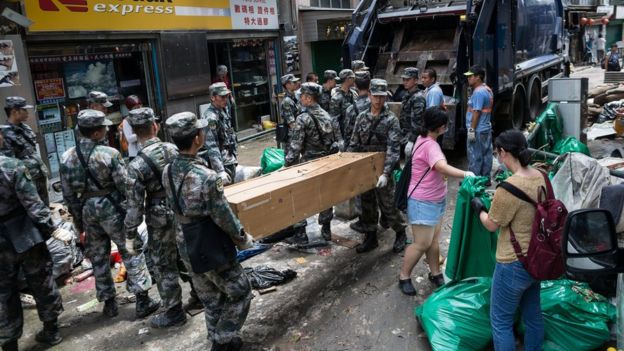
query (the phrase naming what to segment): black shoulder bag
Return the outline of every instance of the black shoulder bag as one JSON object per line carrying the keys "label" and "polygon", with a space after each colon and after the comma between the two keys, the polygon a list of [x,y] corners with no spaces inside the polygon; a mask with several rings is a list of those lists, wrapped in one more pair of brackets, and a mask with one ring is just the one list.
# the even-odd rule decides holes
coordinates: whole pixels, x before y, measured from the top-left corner
{"label": "black shoulder bag", "polygon": [[187,251],[190,261],[191,267],[195,273],[203,273],[215,270],[219,271],[220,268],[227,266],[235,261],[237,253],[235,245],[227,233],[226,233],[208,216],[196,220],[192,220],[185,217],[181,209],[179,202],[181,192],[184,181],[191,169],[186,170],[179,186],[176,189],[173,179],[172,171],[173,163],[169,167],[167,174],[172,195],[174,202],[172,205],[174,212],[183,217],[187,221],[180,221]]}
{"label": "black shoulder bag", "polygon": [[409,194],[408,195],[409,186],[412,174],[412,160],[413,156],[417,150],[428,141],[424,141],[414,149],[409,158],[407,158],[404,166],[401,172],[401,176],[396,184],[394,198],[394,203],[396,208],[403,212],[406,212],[408,200],[421,182],[428,173],[430,171],[430,167],[428,167],[423,175]]}

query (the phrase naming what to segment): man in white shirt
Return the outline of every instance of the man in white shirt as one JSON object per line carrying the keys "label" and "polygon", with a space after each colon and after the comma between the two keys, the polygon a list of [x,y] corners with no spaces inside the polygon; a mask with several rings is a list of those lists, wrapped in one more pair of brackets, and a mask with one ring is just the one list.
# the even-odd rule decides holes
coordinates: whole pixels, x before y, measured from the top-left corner
{"label": "man in white shirt", "polygon": [[602,63],[604,58],[606,42],[602,34],[599,34],[595,44],[597,52],[597,59],[599,63]]}

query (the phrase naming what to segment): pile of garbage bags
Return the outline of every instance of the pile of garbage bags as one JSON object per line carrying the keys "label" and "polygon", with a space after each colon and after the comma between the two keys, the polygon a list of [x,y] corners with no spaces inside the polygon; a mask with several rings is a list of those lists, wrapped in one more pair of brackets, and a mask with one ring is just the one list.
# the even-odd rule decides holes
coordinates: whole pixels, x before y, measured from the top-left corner
{"label": "pile of garbage bags", "polygon": [[[438,289],[420,306],[416,307],[415,314],[428,337],[433,350],[482,350],[490,344],[492,337],[489,314],[490,304],[491,278],[482,277],[467,279],[450,283]],[[609,323],[615,322],[616,308],[602,296],[593,292],[586,283],[562,279],[561,280],[543,281],[541,285],[541,304],[545,327],[545,335],[543,350],[549,351],[570,350],[593,350],[603,345],[610,337]],[[517,329],[522,332],[521,318],[517,320]]]}

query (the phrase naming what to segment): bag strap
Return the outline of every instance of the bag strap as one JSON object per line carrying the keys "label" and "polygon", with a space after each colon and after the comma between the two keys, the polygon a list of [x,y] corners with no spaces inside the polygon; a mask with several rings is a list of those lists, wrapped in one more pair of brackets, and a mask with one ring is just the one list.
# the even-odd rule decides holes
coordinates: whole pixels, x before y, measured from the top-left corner
{"label": "bag strap", "polygon": [[553,191],[552,185],[546,173],[540,171],[540,173],[542,173],[546,187],[546,192],[547,200],[549,199],[553,199],[555,198],[554,193],[554,189]]}
{"label": "bag strap", "polygon": [[[413,193],[424,178],[428,173],[430,171],[431,167],[427,167],[427,168],[425,171],[425,172],[412,190],[409,194],[408,197],[409,198],[411,197]],[[414,149],[411,154],[410,161],[410,168],[411,166],[411,160],[417,149],[419,148],[427,142],[427,140],[426,140],[423,142]]]}
{"label": "bag strap", "polygon": [[319,125],[318,121],[314,115],[310,113],[307,114],[312,118],[314,125],[315,123],[316,130],[319,136],[319,138],[322,144],[322,145],[326,146],[325,141]]}
{"label": "bag strap", "polygon": [[529,203],[536,207],[537,207],[537,203],[524,192],[515,186],[508,182],[504,181],[504,182],[499,183],[498,187],[499,186],[506,190],[513,195],[521,200]]}
{"label": "bag strap", "polygon": [[167,173],[170,187],[174,202],[175,203],[171,205],[174,207],[174,211],[179,214],[184,216],[184,214],[179,203],[180,194],[182,189],[183,184],[187,175],[191,171],[192,167],[185,171],[179,186],[176,189],[173,179],[172,169],[173,169],[175,160],[170,165]]}
{"label": "bag strap", "polygon": [[144,154],[142,150],[138,152],[137,156],[140,157],[144,160],[155,176],[157,176],[158,183],[162,186],[162,173],[155,163],[148,156]]}
{"label": "bag strap", "polygon": [[374,122],[369,134],[366,144],[366,145],[370,145],[371,140],[374,133],[374,132],[380,123],[382,118],[381,114],[375,122]]}

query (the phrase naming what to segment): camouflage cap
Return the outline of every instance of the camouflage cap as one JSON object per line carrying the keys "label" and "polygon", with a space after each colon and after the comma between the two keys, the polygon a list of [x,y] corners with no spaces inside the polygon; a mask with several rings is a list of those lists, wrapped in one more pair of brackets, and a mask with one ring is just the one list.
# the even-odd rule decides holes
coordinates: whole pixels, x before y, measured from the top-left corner
{"label": "camouflage cap", "polygon": [[321,95],[322,93],[322,86],[316,83],[310,82],[306,82],[301,85],[301,95],[305,95],[304,94],[313,96],[317,97]]}
{"label": "camouflage cap", "polygon": [[229,71],[228,70],[227,66],[223,65],[218,65],[216,69],[217,74],[225,74]]}
{"label": "camouflage cap", "polygon": [[10,96],[12,97],[7,97],[5,100],[5,104],[7,108],[15,108],[28,109],[32,109],[33,107],[32,105],[28,105],[25,99],[21,97],[17,96]]}
{"label": "camouflage cap", "polygon": [[350,69],[344,69],[340,71],[339,76],[341,80],[344,80],[350,78],[355,78],[355,76],[354,72]]}
{"label": "camouflage cap", "polygon": [[401,78],[405,79],[414,78],[418,78],[419,74],[419,72],[418,68],[412,67],[406,67],[403,71],[401,75]]}
{"label": "camouflage cap", "polygon": [[370,72],[368,71],[357,71],[359,72],[355,72],[355,76],[356,80],[359,79],[370,79],[371,77]]}
{"label": "camouflage cap", "polygon": [[329,79],[340,80],[336,71],[332,70],[326,70],[324,73],[324,77],[326,80]]}
{"label": "camouflage cap", "polygon": [[386,80],[382,79],[373,79],[371,80],[370,91],[371,95],[382,96],[387,96],[388,92],[387,88],[388,88]]}
{"label": "camouflage cap", "polygon": [[288,83],[289,82],[296,82],[300,80],[300,79],[296,77],[292,74],[287,74],[281,77],[281,84],[284,85]]}
{"label": "camouflage cap", "polygon": [[96,110],[90,109],[86,109],[79,112],[77,118],[77,123],[79,127],[91,128],[96,127],[105,126],[109,126],[113,124],[110,120],[108,120],[103,112]]}
{"label": "camouflage cap", "polygon": [[108,97],[105,93],[98,91],[90,91],[88,95],[88,101],[94,103],[99,103],[103,105],[105,107],[111,107],[112,105],[109,100],[108,102]]}
{"label": "camouflage cap", "polygon": [[231,92],[227,87],[225,83],[221,82],[217,82],[209,86],[209,94],[212,96],[218,95],[219,96],[225,96],[231,93]]}
{"label": "camouflage cap", "polygon": [[168,118],[165,123],[167,129],[170,136],[176,138],[184,137],[189,135],[195,132],[196,130],[204,128],[208,125],[208,119],[198,119],[194,113],[190,112],[182,112],[173,115]]}
{"label": "camouflage cap", "polygon": [[367,67],[364,61],[360,60],[354,60],[351,62],[351,66],[353,71],[362,70],[369,70],[369,67]]}
{"label": "camouflage cap", "polygon": [[154,122],[156,119],[154,112],[151,108],[147,107],[142,107],[129,111],[129,114],[127,118],[128,123],[132,126],[138,126]]}

